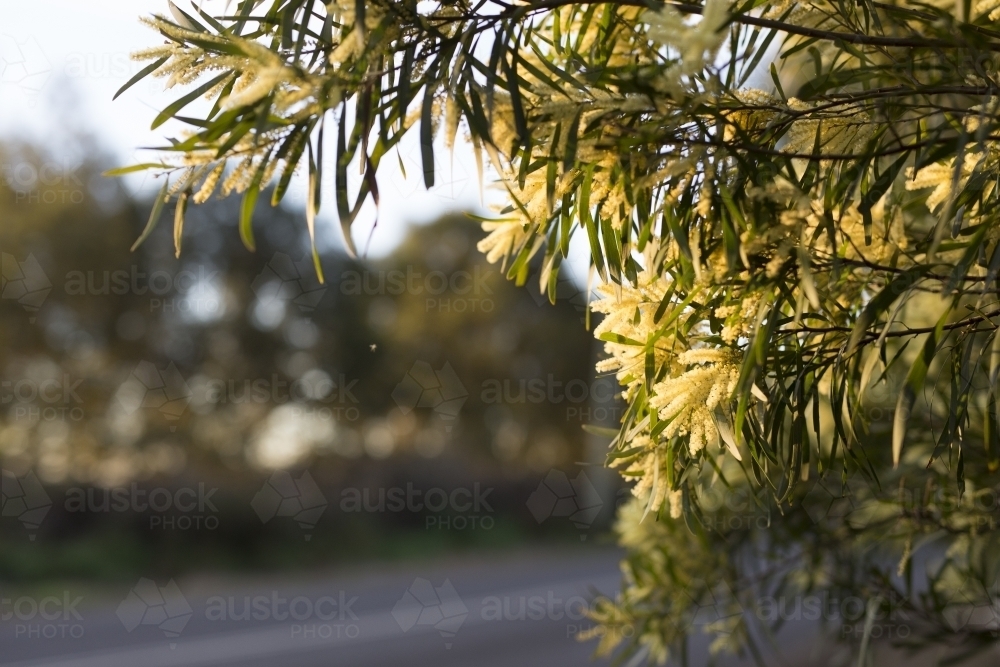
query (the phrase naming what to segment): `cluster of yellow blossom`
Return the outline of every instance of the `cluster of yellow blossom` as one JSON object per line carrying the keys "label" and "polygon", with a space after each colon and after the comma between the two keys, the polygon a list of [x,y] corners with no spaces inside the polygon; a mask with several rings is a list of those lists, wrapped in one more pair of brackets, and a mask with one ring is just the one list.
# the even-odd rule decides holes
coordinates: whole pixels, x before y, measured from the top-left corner
{"label": "cluster of yellow blossom", "polygon": [[635,497],[645,500],[650,511],[656,512],[668,497],[669,487],[669,477],[665,468],[665,454],[652,441],[648,435],[644,434],[636,437],[630,444],[638,452],[632,456],[616,460],[613,465],[620,468],[623,477],[636,481],[631,490]]}
{"label": "cluster of yellow blossom", "polygon": [[[151,75],[166,79],[166,88],[193,83],[206,75],[228,74],[203,94],[207,99],[216,99],[223,110],[250,107],[268,96],[272,96],[268,113],[285,120],[281,127],[257,133],[247,133],[238,139],[226,133],[215,140],[217,146],[227,146],[227,155],[220,159],[216,150],[199,149],[183,153],[178,166],[185,168],[171,191],[193,190],[195,203],[205,202],[219,187],[223,195],[244,192],[254,180],[268,152],[266,148],[284,140],[291,126],[319,115],[339,102],[340,92],[336,86],[325,85],[333,72],[348,65],[348,61],[364,48],[360,32],[354,30],[355,2],[327,2],[327,10],[334,17],[340,38],[335,49],[311,71],[288,65],[280,53],[255,40],[228,33],[216,34],[200,30],[181,14],[177,14],[174,22],[158,15],[142,21],[165,36],[170,40],[166,44],[131,54],[134,61],[166,60]],[[376,5],[368,5],[365,23],[368,29],[377,28],[384,20],[385,10]],[[260,188],[266,188],[282,162],[268,157],[260,177]],[[226,174],[227,160],[230,156],[237,159],[235,167]],[[357,39],[348,36],[352,30]]]}
{"label": "cluster of yellow blossom", "polygon": [[522,223],[519,219],[503,219],[501,220],[487,221],[482,223],[483,231],[488,232],[488,236],[478,242],[477,249],[486,255],[487,262],[495,263],[504,259],[514,252],[527,238],[527,234]]}
{"label": "cluster of yellow blossom", "polygon": [[725,321],[720,335],[723,341],[730,345],[737,343],[740,338],[747,338],[753,332],[756,321],[757,310],[761,300],[761,294],[751,293],[742,297],[739,302],[715,308],[714,315]]}
{"label": "cluster of yellow blossom", "polygon": [[978,15],[987,14],[988,19],[991,21],[995,21],[1000,19],[1000,3],[996,0],[979,0],[975,3],[973,11],[974,15]]}
{"label": "cluster of yellow blossom", "polygon": [[725,0],[706,0],[700,21],[693,25],[685,16],[668,4],[656,12],[648,12],[643,16],[649,25],[648,35],[653,40],[676,51],[680,56],[680,61],[667,76],[691,75],[702,71],[707,63],[712,61],[728,34],[722,29],[729,16],[729,2]]}
{"label": "cluster of yellow blossom", "polygon": [[[607,315],[595,329],[595,334],[599,339],[603,334],[612,333],[643,344],[658,332],[654,319],[655,314],[670,284],[661,276],[644,270],[639,274],[636,286],[628,284],[621,285],[605,284],[596,288],[599,298],[591,304],[592,310]],[[612,342],[605,342],[605,350],[609,355],[608,359],[598,362],[597,372],[615,372],[620,383],[632,390],[642,383],[645,360],[645,347],[641,345]],[[675,353],[675,342],[673,336],[661,335],[655,342],[653,348],[657,366],[669,364]]]}
{"label": "cluster of yellow blossom", "polygon": [[749,88],[741,90],[735,92],[735,97],[746,106],[726,111],[724,115],[726,120],[723,136],[726,143],[732,142],[737,138],[738,130],[749,132],[759,131],[764,128],[778,116],[778,102],[772,94],[758,89]]}
{"label": "cluster of yellow blossom", "polygon": [[[820,118],[811,113],[806,114],[804,118],[794,121],[786,136],[782,149],[789,154],[798,155],[813,155],[817,149],[817,135],[819,151],[824,155],[833,156],[847,154],[861,154],[876,130],[876,124],[864,110],[847,106],[829,111]],[[812,112],[813,104],[793,98],[787,100],[787,106],[792,112]]]}
{"label": "cluster of yellow blossom", "polygon": [[670,422],[664,432],[665,437],[688,436],[690,453],[696,456],[707,444],[718,443],[719,433],[714,414],[715,410],[731,397],[739,380],[740,370],[739,363],[732,351],[721,349],[695,349],[684,352],[678,356],[678,363],[693,368],[676,377],[670,377],[652,387],[654,394],[650,399],[650,405],[658,410],[659,417]]}
{"label": "cluster of yellow blossom", "polygon": [[634,479],[635,483],[631,490],[632,495],[646,503],[646,511],[656,513],[666,501],[671,518],[680,518],[683,511],[683,490],[671,488],[670,477],[666,468],[666,457],[662,447],[656,446],[647,434],[636,436],[631,445],[638,453],[625,458],[617,459],[612,465],[621,469],[621,474],[628,479]]}
{"label": "cluster of yellow blossom", "polygon": [[[887,215],[884,198],[876,202],[871,209],[872,226],[870,239],[866,238],[864,218],[855,202],[842,210],[826,211],[823,199],[813,199],[785,179],[779,178],[763,187],[755,188],[750,196],[768,201],[780,208],[779,224],[760,229],[747,230],[741,234],[741,250],[745,259],[753,256],[767,259],[766,272],[769,277],[777,276],[788,259],[800,248],[806,249],[807,254],[866,261],[875,264],[883,264],[899,252],[907,249],[908,245],[901,213],[897,209],[891,217]],[[829,232],[830,220],[834,222],[832,240]]]}
{"label": "cluster of yellow blossom", "polygon": [[[953,197],[953,193],[964,188],[976,168],[984,169],[992,151],[979,151],[965,154],[961,168],[957,170],[954,158],[924,167],[915,173],[912,168],[907,168],[907,190],[919,190],[927,188],[934,188],[926,201],[927,206],[932,212]],[[995,184],[991,181],[984,184],[984,196],[989,196]],[[993,168],[997,165],[994,157],[994,163]],[[970,210],[970,215],[976,212]]]}

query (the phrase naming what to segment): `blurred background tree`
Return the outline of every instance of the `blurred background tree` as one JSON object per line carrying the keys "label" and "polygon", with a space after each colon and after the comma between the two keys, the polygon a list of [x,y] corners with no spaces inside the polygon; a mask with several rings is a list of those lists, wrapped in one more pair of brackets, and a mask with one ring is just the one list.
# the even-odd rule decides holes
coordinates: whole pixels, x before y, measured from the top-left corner
{"label": "blurred background tree", "polygon": [[[306,232],[297,214],[282,207],[265,210],[257,254],[246,253],[237,235],[238,201],[222,200],[191,209],[188,222],[189,251],[175,259],[167,228],[158,229],[134,254],[129,249],[148,218],[152,202],[135,199],[101,174],[109,162],[88,139],[77,138],[89,158],[69,171],[43,151],[24,144],[1,148],[5,179],[0,184],[0,240],[4,273],[0,325],[0,459],[10,475],[37,474],[53,504],[32,543],[17,520],[1,522],[0,571],[7,580],[26,582],[68,578],[123,580],[186,568],[300,567],[343,561],[443,553],[455,548],[508,547],[539,541],[580,540],[572,524],[541,526],[524,502],[551,469],[573,470],[588,457],[582,424],[591,408],[615,411],[613,382],[592,403],[592,341],[581,325],[582,310],[567,299],[556,308],[511,285],[474,249],[479,226],[462,215],[417,228],[395,253],[378,261],[353,260],[333,250],[322,257],[330,282],[322,286],[314,276]],[[72,490],[83,489],[101,502],[103,490],[133,486],[215,488],[216,524],[183,531],[150,531],[150,514],[74,511]],[[458,530],[436,527],[433,511],[349,513],[339,507],[346,489],[382,490],[411,484],[419,489],[490,488],[487,524]],[[275,469],[308,470],[331,505],[308,544],[295,524],[262,523],[248,503]],[[453,369],[461,401],[454,412],[412,402],[403,381],[425,367],[437,372],[447,365]],[[571,382],[577,392],[557,402],[527,390],[554,384],[558,397]],[[613,507],[607,502],[595,529],[609,525]]]}

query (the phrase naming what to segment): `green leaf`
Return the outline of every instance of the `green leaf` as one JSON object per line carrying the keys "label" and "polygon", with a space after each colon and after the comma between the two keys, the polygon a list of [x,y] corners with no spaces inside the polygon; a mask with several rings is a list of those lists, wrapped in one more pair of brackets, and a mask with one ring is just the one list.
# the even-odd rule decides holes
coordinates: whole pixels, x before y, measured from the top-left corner
{"label": "green leaf", "polygon": [[315,220],[320,204],[320,181],[321,175],[313,156],[312,145],[310,141],[306,141],[308,148],[308,189],[306,205],[307,227],[310,239],[311,253],[317,278],[320,284],[326,284],[320,256],[317,248],[315,234]]}
{"label": "green leaf", "polygon": [[863,337],[871,325],[874,324],[879,315],[885,311],[905,292],[909,291],[923,274],[927,272],[929,267],[923,266],[918,266],[899,273],[876,295],[868,302],[860,314],[851,333],[844,355],[846,357],[851,356],[860,344]]}
{"label": "green leaf", "polygon": [[361,51],[365,49],[366,29],[365,21],[366,19],[366,8],[367,0],[355,0],[355,23],[353,29]]}
{"label": "green leaf", "polygon": [[566,137],[566,149],[564,154],[563,165],[564,174],[568,172],[575,166],[579,135],[580,124],[584,107],[580,107],[575,114],[569,126]]}
{"label": "green leaf", "polygon": [[910,156],[909,152],[905,152],[889,168],[882,173],[863,195],[861,201],[858,205],[858,210],[863,216],[865,235],[865,245],[871,245],[871,230],[872,224],[871,209],[889,190],[903,166]]}
{"label": "green leaf", "polygon": [[607,281],[607,274],[605,269],[604,258],[600,243],[598,229],[592,216],[590,208],[590,195],[593,177],[593,167],[589,167],[585,174],[577,204],[579,215],[587,231],[593,261],[602,280]]}
{"label": "green leaf", "polygon": [[168,169],[172,167],[164,163],[143,163],[111,169],[103,172],[102,176],[107,177],[116,177],[150,169]]}
{"label": "green leaf", "polygon": [[943,328],[951,312],[949,308],[939,319],[933,332],[928,335],[922,353],[916,357],[911,367],[898,397],[894,417],[892,439],[892,455],[894,468],[898,466],[905,437],[907,423],[917,396],[922,389],[930,366],[944,337],[944,332]]}
{"label": "green leaf", "polygon": [[612,438],[617,437],[619,433],[618,429],[610,428],[587,424],[583,424],[581,428],[586,432],[598,436]]}
{"label": "green leaf", "polygon": [[180,258],[182,246],[182,240],[186,210],[187,210],[189,194],[185,192],[180,195],[175,206],[175,211],[173,237],[175,248],[175,258]]}
{"label": "green leaf", "polygon": [[433,86],[429,83],[425,91],[420,124],[420,147],[425,187],[429,189],[433,188],[435,183],[435,170],[433,146],[433,111],[434,93]]}
{"label": "green leaf", "polygon": [[[335,162],[335,189],[337,209],[346,249],[349,256],[356,257],[357,253],[351,233],[352,217],[348,201],[347,182],[347,168],[353,157],[353,152],[349,151],[346,135],[346,105],[341,110],[338,126],[337,151]],[[317,160],[317,169],[321,169],[322,165]],[[321,157],[322,142],[321,140],[319,148]]]}
{"label": "green leaf", "polygon": [[602,218],[600,221],[600,229],[602,234],[606,259],[609,272],[612,277],[616,282],[620,282],[622,265],[621,254],[621,242],[609,218]]}
{"label": "green leaf", "polygon": [[178,7],[172,0],[168,0],[168,7],[176,20],[177,24],[187,29],[203,33],[208,31],[196,19]]}
{"label": "green leaf", "polygon": [[411,79],[415,47],[411,45],[404,50],[399,78],[396,100],[400,122],[404,122],[407,114],[407,108],[412,98],[411,87],[412,83]]}
{"label": "green leaf", "polygon": [[151,235],[158,223],[162,213],[169,191],[169,178],[167,178],[164,183],[155,200],[147,223],[143,231],[129,251],[133,252]]}
{"label": "green leaf", "polygon": [[608,342],[626,345],[637,346],[644,346],[645,344],[634,339],[626,337],[626,336],[611,332],[607,332],[600,335],[599,339]]}
{"label": "green leaf", "polygon": [[[521,87],[517,71],[517,56],[513,51],[511,55],[513,65],[504,58],[501,63],[505,71],[517,136],[514,145],[525,145],[529,138],[529,132],[521,95]],[[511,152],[515,152],[512,146]]]}
{"label": "green leaf", "polygon": [[156,129],[193,101],[206,93],[225,79],[233,74],[229,72],[224,72],[180,98],[165,108],[154,120],[150,129]]}
{"label": "green leaf", "polygon": [[270,152],[260,162],[251,182],[244,194],[241,203],[239,229],[241,239],[245,247],[251,252],[255,252],[256,248],[252,224],[253,215],[260,192],[263,175],[270,160]]}
{"label": "green leaf", "polygon": [[285,195],[306,147],[310,143],[309,134],[311,127],[311,123],[308,128],[304,128],[300,131],[296,130],[291,133],[275,155],[275,161],[285,159],[285,167],[273,192],[271,202],[272,206],[276,206],[281,202]]}
{"label": "green leaf", "polygon": [[155,71],[161,66],[166,63],[169,57],[163,57],[146,66],[124,84],[115,94],[112,99],[115,100],[121,95],[137,83]]}

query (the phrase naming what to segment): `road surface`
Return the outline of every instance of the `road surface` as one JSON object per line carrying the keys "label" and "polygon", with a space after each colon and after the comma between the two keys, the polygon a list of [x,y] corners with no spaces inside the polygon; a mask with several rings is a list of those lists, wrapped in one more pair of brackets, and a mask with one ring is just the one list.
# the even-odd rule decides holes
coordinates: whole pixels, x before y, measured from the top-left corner
{"label": "road surface", "polygon": [[[402,665],[409,667],[578,667],[611,663],[592,659],[594,643],[579,643],[574,636],[590,624],[582,613],[598,594],[614,595],[620,585],[617,550],[592,548],[485,555],[424,564],[375,565],[350,571],[289,577],[189,577],[174,581],[150,578],[110,591],[100,600],[71,589],[24,596],[0,590],[0,667],[375,667]],[[849,646],[820,641],[816,622],[788,622],[767,656],[769,664],[785,667],[824,667],[858,663]],[[938,663],[934,655],[912,657],[880,644],[876,664],[929,667]],[[689,644],[688,665],[709,665],[708,637],[694,628]],[[717,656],[713,663],[722,667],[749,667],[755,663],[747,657]],[[966,663],[971,667],[1000,665],[999,648]]]}
{"label": "road surface", "polygon": [[94,605],[71,590],[42,595],[6,597],[0,612],[0,636],[0,665],[7,667],[310,667],[394,665],[448,667],[517,665],[555,667],[592,664],[593,644],[580,644],[573,636],[589,623],[581,613],[597,592],[613,595],[619,584],[618,551],[592,549],[579,553],[512,554],[420,565],[392,566],[380,572],[360,571],[301,579],[245,580],[202,578],[148,580]]}

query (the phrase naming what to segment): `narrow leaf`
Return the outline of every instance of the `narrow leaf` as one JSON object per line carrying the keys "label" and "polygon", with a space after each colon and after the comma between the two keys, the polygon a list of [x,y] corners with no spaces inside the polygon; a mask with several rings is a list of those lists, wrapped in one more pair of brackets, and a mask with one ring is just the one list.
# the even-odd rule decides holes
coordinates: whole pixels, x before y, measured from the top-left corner
{"label": "narrow leaf", "polygon": [[154,120],[150,129],[156,129],[193,101],[203,95],[215,86],[220,83],[227,77],[231,76],[231,72],[225,72],[185,95],[174,102],[164,109]]}
{"label": "narrow leaf", "polygon": [[126,82],[115,94],[112,99],[115,100],[134,85],[166,63],[169,57],[163,57],[149,64]]}
{"label": "narrow leaf", "polygon": [[142,233],[130,249],[132,253],[149,237],[157,225],[161,216],[165,202],[168,197],[169,185],[169,178],[168,178],[155,199],[148,222]]}

